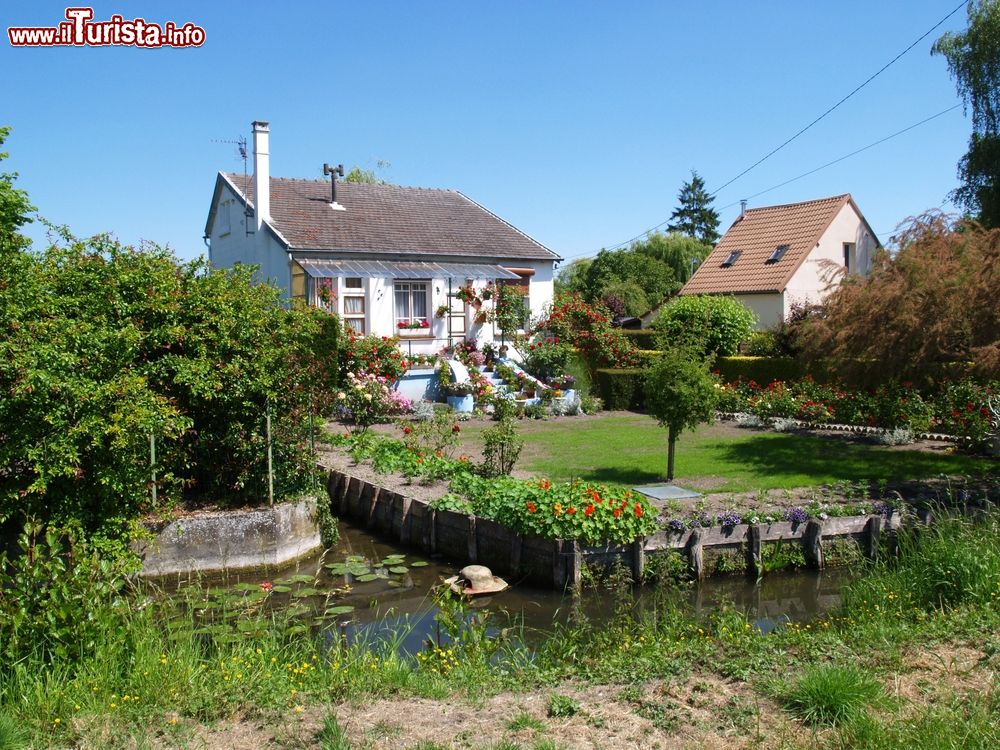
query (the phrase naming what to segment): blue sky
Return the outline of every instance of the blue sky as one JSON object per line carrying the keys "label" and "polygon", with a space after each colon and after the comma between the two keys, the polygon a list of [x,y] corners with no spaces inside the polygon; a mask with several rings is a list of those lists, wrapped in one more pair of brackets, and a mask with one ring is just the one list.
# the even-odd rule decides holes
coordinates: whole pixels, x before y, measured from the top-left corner
{"label": "blue sky", "polygon": [[[670,216],[681,184],[696,168],[713,191],[804,126],[922,35],[957,5],[956,0],[804,2],[467,2],[98,2],[93,5],[97,21],[120,14],[153,22],[193,22],[205,28],[207,42],[198,49],[72,48],[12,48],[5,37],[7,26],[54,25],[64,19],[65,2],[4,2],[0,65],[6,82],[0,122],[14,127],[3,168],[15,171],[42,215],[82,235],[110,230],[126,243],[149,240],[169,245],[184,259],[203,253],[202,233],[217,170],[242,171],[234,145],[216,142],[248,135],[252,119],[270,120],[272,176],[320,178],[323,161],[374,168],[378,159],[392,163],[381,176],[398,184],[459,189],[568,259],[629,239]],[[965,28],[964,8],[821,123],[716,196],[725,228],[737,216],[739,201],[960,103],[943,59],[928,53],[940,32]],[[851,192],[883,242],[902,219],[930,208],[944,208],[971,128],[961,107],[876,148],[749,201],[753,207]],[[38,242],[45,236],[37,225],[28,232]]]}

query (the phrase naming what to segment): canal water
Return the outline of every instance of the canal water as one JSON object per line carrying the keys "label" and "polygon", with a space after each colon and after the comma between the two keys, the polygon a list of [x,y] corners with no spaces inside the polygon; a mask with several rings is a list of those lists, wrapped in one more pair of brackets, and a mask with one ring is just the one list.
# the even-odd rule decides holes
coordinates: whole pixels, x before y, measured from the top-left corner
{"label": "canal water", "polygon": [[[423,555],[380,540],[365,531],[341,522],[339,545],[266,576],[259,574],[232,574],[223,581],[179,578],[160,582],[164,589],[177,595],[213,635],[251,633],[261,614],[280,611],[292,616],[299,629],[326,628],[341,638],[396,639],[402,649],[414,654],[427,639],[437,637],[432,589],[463,566]],[[841,589],[851,575],[844,570],[771,573],[758,583],[743,576],[720,576],[671,590],[698,615],[707,615],[726,606],[742,612],[764,633],[786,622],[812,620],[839,607]],[[554,623],[568,622],[574,610],[596,625],[612,617],[621,594],[601,585],[585,589],[577,601],[567,594],[508,580],[511,588],[497,595],[475,600],[475,606],[487,609],[494,627],[516,626],[526,642],[536,641],[552,630]],[[649,587],[636,587],[633,606],[641,609],[650,597]]]}

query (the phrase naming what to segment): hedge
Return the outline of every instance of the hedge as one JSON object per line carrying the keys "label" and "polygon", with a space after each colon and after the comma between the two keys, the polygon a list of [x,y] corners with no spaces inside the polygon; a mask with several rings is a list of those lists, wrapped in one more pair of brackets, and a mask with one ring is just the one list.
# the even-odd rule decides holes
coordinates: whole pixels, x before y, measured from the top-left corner
{"label": "hedge", "polygon": [[803,364],[795,359],[786,357],[768,357],[733,356],[729,357],[717,357],[713,365],[713,371],[717,371],[723,381],[728,382],[733,382],[741,379],[745,381],[753,380],[762,385],[766,385],[776,380],[786,381],[799,379],[806,374],[806,369]]}
{"label": "hedge", "polygon": [[615,410],[629,410],[642,411],[645,407],[645,394],[644,389],[647,370],[636,368],[630,369],[596,369],[596,387],[606,409]]}
{"label": "hedge", "polygon": [[625,335],[638,349],[654,349],[659,332],[650,328],[644,329],[621,329],[621,333]]}

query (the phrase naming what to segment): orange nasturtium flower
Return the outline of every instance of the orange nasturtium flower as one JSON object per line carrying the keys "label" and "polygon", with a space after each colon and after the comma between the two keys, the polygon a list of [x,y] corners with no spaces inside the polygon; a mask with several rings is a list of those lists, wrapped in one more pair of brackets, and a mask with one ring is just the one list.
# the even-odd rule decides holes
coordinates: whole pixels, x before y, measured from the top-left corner
{"label": "orange nasturtium flower", "polygon": [[616,508],[613,512],[614,517],[616,518],[620,517],[622,512],[620,508]]}
{"label": "orange nasturtium flower", "polygon": [[595,510],[595,507],[593,503],[590,503],[586,508],[584,512],[586,517],[587,515],[588,517],[593,514]]}
{"label": "orange nasturtium flower", "polygon": [[567,508],[566,513],[570,515],[572,515],[576,513],[576,508],[571,506],[571,507]]}
{"label": "orange nasturtium flower", "polygon": [[641,504],[637,502],[634,507],[635,516],[638,518],[641,518],[643,514],[643,510]]}
{"label": "orange nasturtium flower", "polygon": [[554,505],[554,515],[559,516],[562,512],[562,506],[559,502]]}
{"label": "orange nasturtium flower", "polygon": [[535,513],[537,509],[536,505],[533,502],[529,501],[527,503],[527,508],[530,514],[531,513]]}

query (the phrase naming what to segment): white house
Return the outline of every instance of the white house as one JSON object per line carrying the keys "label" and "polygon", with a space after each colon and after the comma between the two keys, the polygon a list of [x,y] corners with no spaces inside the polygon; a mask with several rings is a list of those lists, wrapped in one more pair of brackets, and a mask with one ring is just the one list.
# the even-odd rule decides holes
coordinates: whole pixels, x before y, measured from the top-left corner
{"label": "white house", "polygon": [[447,343],[474,336],[485,342],[493,338],[493,324],[480,322],[477,309],[454,295],[469,284],[479,291],[490,282],[517,286],[532,315],[539,315],[552,300],[554,268],[559,256],[458,191],[377,184],[337,183],[335,173],[330,181],[270,177],[268,122],[253,122],[253,176],[218,173],[205,230],[212,265],[228,268],[238,263],[258,265],[258,278],[278,286],[287,297],[336,311],[358,333],[400,337],[406,349],[414,353],[433,353]]}
{"label": "white house", "polygon": [[785,319],[794,303],[818,303],[845,273],[867,275],[870,270],[873,253],[881,245],[850,193],[806,202],[748,209],[735,222],[678,294],[731,294],[757,314],[759,329],[771,328]]}

